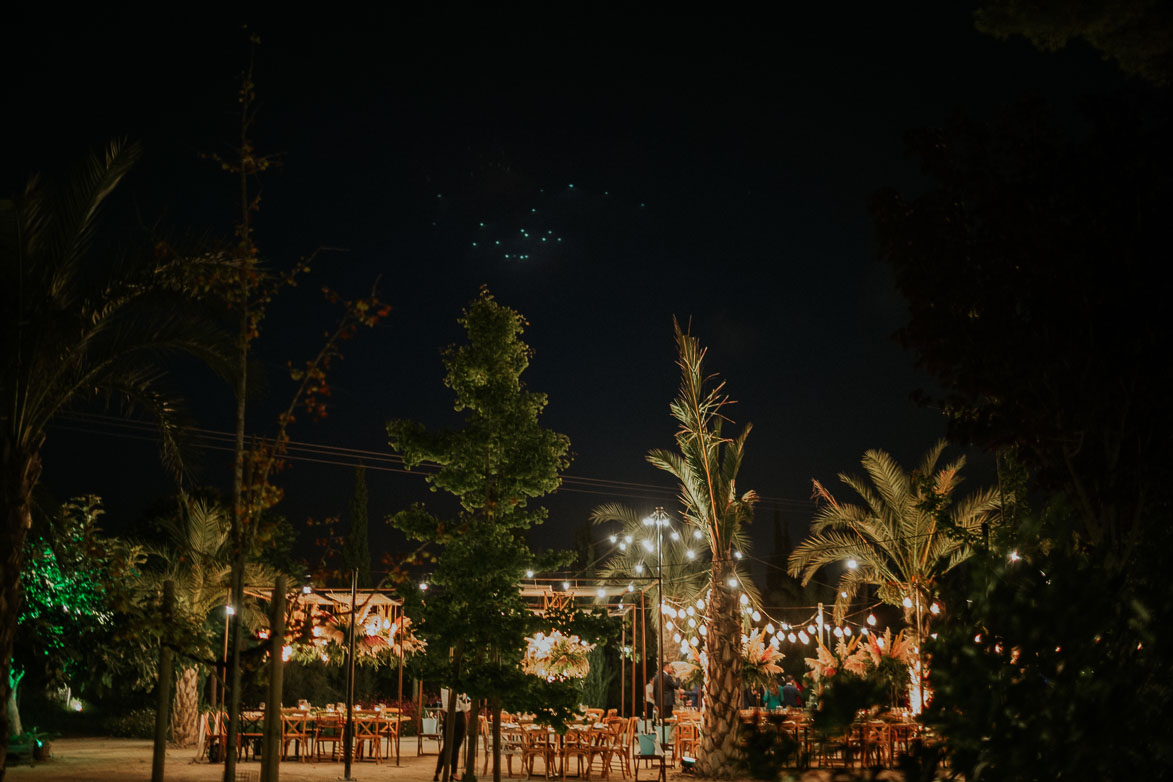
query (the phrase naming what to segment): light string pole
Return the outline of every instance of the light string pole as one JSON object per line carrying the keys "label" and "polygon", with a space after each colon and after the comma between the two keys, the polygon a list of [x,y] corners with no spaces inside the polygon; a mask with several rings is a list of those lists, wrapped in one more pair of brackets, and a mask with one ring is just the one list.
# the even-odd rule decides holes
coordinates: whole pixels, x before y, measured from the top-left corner
{"label": "light string pole", "polygon": [[661,746],[667,740],[663,712],[663,705],[666,695],[664,648],[665,639],[663,601],[663,528],[671,522],[663,507],[656,507],[652,514],[643,520],[644,526],[656,526],[657,576],[657,604],[659,637],[657,645],[658,665],[655,681],[659,686],[652,689],[657,695],[657,714],[660,727],[660,736]]}

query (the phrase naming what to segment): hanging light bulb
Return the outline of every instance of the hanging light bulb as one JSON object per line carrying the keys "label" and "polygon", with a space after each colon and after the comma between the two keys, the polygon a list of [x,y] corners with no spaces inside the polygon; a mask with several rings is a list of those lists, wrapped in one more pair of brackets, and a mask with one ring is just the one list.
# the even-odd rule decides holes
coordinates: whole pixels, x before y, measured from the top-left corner
{"label": "hanging light bulb", "polygon": [[629,593],[634,591],[634,585],[630,583],[628,584],[627,590]]}
{"label": "hanging light bulb", "polygon": [[707,627],[703,624],[699,626],[698,631],[699,632],[701,636],[703,636],[707,635]]}
{"label": "hanging light bulb", "polygon": [[866,621],[869,626],[875,626],[877,622],[875,616],[869,613],[868,617],[867,617]]}
{"label": "hanging light bulb", "polygon": [[736,588],[738,585],[738,580],[735,578],[731,578],[727,581],[730,588]]}
{"label": "hanging light bulb", "polygon": [[642,575],[644,568],[642,562],[635,565],[634,572],[638,575]]}
{"label": "hanging light bulb", "polygon": [[626,535],[624,538],[624,542],[630,545],[633,541],[633,536],[631,535]]}
{"label": "hanging light bulb", "polygon": [[864,627],[860,627],[860,634],[863,636],[868,636],[869,634],[868,628]]}
{"label": "hanging light bulb", "polygon": [[674,541],[676,541],[680,539],[680,537],[679,533],[674,530],[673,530],[670,537]]}
{"label": "hanging light bulb", "polygon": [[849,569],[855,569],[858,567],[858,563],[854,558],[848,559],[846,564]]}
{"label": "hanging light bulb", "polygon": [[609,537],[610,543],[614,544],[618,542],[618,536],[614,534]]}
{"label": "hanging light bulb", "polygon": [[791,643],[795,643],[797,640],[796,634],[792,632],[787,635],[787,640]]}
{"label": "hanging light bulb", "polygon": [[735,550],[734,553],[734,557],[739,560],[742,559],[743,556],[741,552]]}
{"label": "hanging light bulb", "polygon": [[757,622],[761,620],[761,615],[759,611],[755,610],[752,613],[753,621]]}
{"label": "hanging light bulb", "polygon": [[694,538],[700,540],[698,539],[703,539],[703,534],[699,529],[694,531]]}
{"label": "hanging light bulb", "polygon": [[603,588],[599,588],[596,593],[598,598],[602,599],[606,598],[606,590]]}
{"label": "hanging light bulb", "polygon": [[849,594],[845,591],[841,591],[840,595],[842,599],[847,599]]}
{"label": "hanging light bulb", "polygon": [[765,630],[767,634],[773,635],[775,632],[775,626],[771,623],[766,623]]}
{"label": "hanging light bulb", "polygon": [[693,606],[688,606],[686,610],[686,614],[691,617],[691,616],[695,616],[696,611],[695,610]]}
{"label": "hanging light bulb", "polygon": [[687,558],[687,559],[691,560],[695,559],[695,553],[692,549],[687,549],[685,553]]}
{"label": "hanging light bulb", "polygon": [[682,637],[680,633],[675,633],[673,637],[675,642],[678,643],[680,642]]}
{"label": "hanging light bulb", "polygon": [[422,582],[418,585],[421,591],[425,591],[428,589],[428,585],[426,582]]}
{"label": "hanging light bulb", "polygon": [[881,649],[883,649],[885,645],[884,638],[881,636],[877,636],[876,640],[877,646]]}
{"label": "hanging light bulb", "polygon": [[846,625],[848,626],[844,626],[843,630],[844,634],[845,635],[849,637],[852,635],[852,629],[850,625]]}
{"label": "hanging light bulb", "polygon": [[699,598],[696,602],[696,609],[700,611],[704,611],[705,605],[704,600]]}
{"label": "hanging light bulb", "polygon": [[911,598],[906,596],[902,601],[902,605],[906,608],[910,608],[913,606],[913,602]]}
{"label": "hanging light bulb", "polygon": [[689,642],[691,646],[695,647],[699,645],[699,639],[694,636],[689,638]]}
{"label": "hanging light bulb", "polygon": [[621,551],[626,551],[627,549],[627,545],[629,545],[625,542],[619,543],[619,547]]}
{"label": "hanging light bulb", "polygon": [[803,644],[808,644],[810,639],[805,632],[801,631],[798,634],[799,638]]}
{"label": "hanging light bulb", "polygon": [[1020,561],[1021,557],[1016,550],[1010,552],[1008,559],[1012,562],[1016,562]]}
{"label": "hanging light bulb", "polygon": [[938,604],[935,602],[931,604],[929,609],[932,614],[936,615],[940,613],[940,609]]}
{"label": "hanging light bulb", "polygon": [[689,618],[688,621],[688,626],[691,628],[696,628],[697,624],[696,619],[694,618]]}
{"label": "hanging light bulb", "polygon": [[569,582],[565,581],[563,582],[562,583],[562,587],[564,591],[568,591],[569,590],[571,586]]}
{"label": "hanging light bulb", "polygon": [[833,633],[836,637],[841,638],[844,636],[843,630],[839,627],[834,627]]}
{"label": "hanging light bulb", "polygon": [[534,570],[527,570],[526,573],[526,578],[533,578],[534,574]]}
{"label": "hanging light bulb", "polygon": [[749,599],[746,594],[742,593],[739,598],[739,601],[742,606],[748,605]]}
{"label": "hanging light bulb", "polygon": [[646,551],[650,552],[654,550],[653,543],[646,539],[641,540],[641,544]]}

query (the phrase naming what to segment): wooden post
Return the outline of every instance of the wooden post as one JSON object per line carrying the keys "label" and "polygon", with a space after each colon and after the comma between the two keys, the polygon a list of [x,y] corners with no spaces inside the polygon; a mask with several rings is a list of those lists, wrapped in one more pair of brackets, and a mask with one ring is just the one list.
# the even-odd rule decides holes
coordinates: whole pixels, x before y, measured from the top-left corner
{"label": "wooden post", "polygon": [[[646,630],[646,610],[644,602],[644,590],[641,588],[640,599],[641,631],[642,649],[641,647],[642,677],[641,685],[646,685],[647,680]],[[641,698],[643,719],[647,720],[647,702],[646,698]]]}
{"label": "wooden post", "polygon": [[348,781],[354,779],[351,775],[354,744],[354,721],[353,717],[355,660],[356,644],[356,622],[357,584],[358,572],[357,568],[352,571],[352,580],[350,596],[350,629],[349,650],[347,662],[346,695],[346,723],[344,733],[344,779]]}
{"label": "wooden post", "polygon": [[621,667],[619,688],[620,692],[620,709],[619,714],[626,717],[625,700],[626,674],[626,617],[621,614],[621,644],[620,649]]}
{"label": "wooden post", "polygon": [[284,621],[286,588],[286,575],[277,575],[271,602],[270,631],[270,683],[265,715],[261,772],[261,782],[278,782],[281,751],[282,728],[283,653],[285,629]]}
{"label": "wooden post", "polygon": [[165,580],[163,586],[163,631],[160,638],[157,699],[151,782],[163,782],[164,778],[167,736],[169,729],[169,719],[171,708],[171,687],[173,674],[172,663],[172,651],[168,645],[167,633],[169,632],[174,609],[174,580]]}

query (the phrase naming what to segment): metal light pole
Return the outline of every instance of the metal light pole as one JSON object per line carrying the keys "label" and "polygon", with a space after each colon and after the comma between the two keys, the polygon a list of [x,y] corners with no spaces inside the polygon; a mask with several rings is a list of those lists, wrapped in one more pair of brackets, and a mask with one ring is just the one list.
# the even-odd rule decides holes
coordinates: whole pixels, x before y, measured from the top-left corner
{"label": "metal light pole", "polygon": [[662,507],[657,507],[649,517],[644,519],[644,524],[649,526],[655,524],[657,533],[657,590],[659,641],[657,645],[658,659],[658,666],[656,677],[659,687],[653,687],[653,692],[658,692],[659,699],[657,703],[660,726],[661,742],[664,743],[664,724],[662,704],[665,697],[664,664],[664,646],[665,640],[663,610],[662,545],[663,527],[669,523],[669,518]]}

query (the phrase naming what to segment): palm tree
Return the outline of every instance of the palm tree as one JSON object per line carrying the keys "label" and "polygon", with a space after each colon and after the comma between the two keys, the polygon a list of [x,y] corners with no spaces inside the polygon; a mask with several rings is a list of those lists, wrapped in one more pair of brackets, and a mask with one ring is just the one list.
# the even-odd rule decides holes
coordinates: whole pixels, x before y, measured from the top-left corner
{"label": "palm tree", "polygon": [[912,473],[905,472],[887,452],[869,449],[860,461],[869,479],[842,474],[838,478],[864,501],[863,505],[841,503],[816,480],[815,496],[823,502],[811,524],[813,534],[796,547],[789,558],[788,572],[806,585],[820,568],[837,563],[853,563],[841,575],[833,616],[837,623],[862,585],[874,585],[881,601],[904,608],[906,621],[923,633],[927,627],[934,588],[938,578],[965,560],[973,553],[969,542],[997,517],[1000,505],[997,489],[984,489],[964,498],[955,497],[965,462],[964,456],[939,470],[936,465],[946,444],[943,440],[932,446]]}
{"label": "palm tree", "polygon": [[[146,592],[153,594],[159,592],[164,581],[173,580],[177,614],[187,626],[182,634],[195,656],[206,658],[212,655],[215,644],[209,645],[205,625],[213,612],[226,604],[231,583],[232,557],[229,516],[223,508],[200,500],[193,500],[182,504],[180,513],[163,525],[168,537],[166,547],[153,553],[162,560],[162,567],[144,576]],[[182,668],[176,688],[171,713],[172,739],[178,746],[190,746],[198,737],[200,666],[190,664]],[[248,562],[244,579],[249,584],[271,584],[275,574],[263,565]],[[264,617],[253,615],[245,619],[251,625],[266,622]],[[242,610],[249,611],[251,607],[246,603]]]}
{"label": "palm tree", "polygon": [[738,736],[741,689],[741,622],[738,592],[743,583],[736,573],[734,554],[746,545],[745,525],[750,522],[757,495],[752,490],[739,495],[736,482],[750,425],[734,438],[724,436],[725,408],[732,402],[724,392],[724,383],[704,374],[705,351],[697,339],[683,332],[678,323],[674,323],[682,378],[679,395],[669,408],[680,426],[675,437],[679,452],[659,449],[649,452],[648,462],[674,476],[679,482],[684,521],[690,532],[699,531],[708,544],[711,560],[708,593],[705,603],[705,649],[707,661],[705,671],[702,739],[697,758],[698,773],[705,776],[726,776],[736,772],[740,757]]}
{"label": "palm tree", "polygon": [[[42,473],[41,451],[50,422],[63,410],[99,395],[112,395],[136,404],[160,422],[166,464],[179,471],[175,401],[159,390],[159,358],[176,350],[218,362],[222,354],[217,333],[204,318],[193,316],[188,297],[161,282],[170,278],[165,262],[151,255],[131,262],[95,250],[96,222],[104,202],[133,164],[138,149],[111,143],[104,156],[90,158],[76,176],[55,189],[33,176],[21,196],[0,202],[0,339],[3,343],[0,383],[0,561],[0,666],[9,667],[19,610],[19,577],[25,538],[31,523],[31,497]],[[0,713],[0,766],[6,757],[8,718]],[[0,677],[0,703],[8,697],[7,677]]]}

